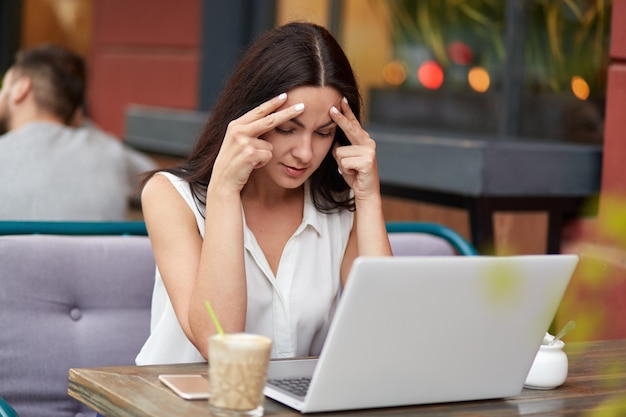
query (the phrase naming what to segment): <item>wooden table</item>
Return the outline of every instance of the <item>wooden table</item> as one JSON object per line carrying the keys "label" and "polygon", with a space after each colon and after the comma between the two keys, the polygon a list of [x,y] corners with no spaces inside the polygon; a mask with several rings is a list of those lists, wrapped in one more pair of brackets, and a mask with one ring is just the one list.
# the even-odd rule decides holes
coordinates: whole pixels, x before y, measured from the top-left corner
{"label": "wooden table", "polygon": [[[554,390],[542,391],[524,389],[520,395],[513,398],[440,404],[329,413],[324,415],[397,416],[424,415],[441,417],[450,416],[477,417],[538,416],[615,416],[626,415],[626,339],[566,345],[570,362],[569,375],[564,385]],[[130,366],[99,368],[69,369],[69,394],[107,417],[122,416],[142,417],[209,416],[208,401],[186,401],[178,397],[158,381],[157,376],[162,373],[207,373],[207,364],[166,365],[138,367]],[[265,416],[294,416],[298,413],[267,398],[265,405]]]}

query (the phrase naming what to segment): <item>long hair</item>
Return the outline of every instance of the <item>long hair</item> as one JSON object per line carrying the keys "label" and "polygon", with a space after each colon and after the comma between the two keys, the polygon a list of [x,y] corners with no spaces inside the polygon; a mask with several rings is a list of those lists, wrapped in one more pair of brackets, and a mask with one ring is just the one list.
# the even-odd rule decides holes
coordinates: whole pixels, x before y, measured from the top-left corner
{"label": "long hair", "polygon": [[[295,22],[271,30],[262,35],[245,53],[222,91],[196,144],[190,155],[181,165],[167,170],[189,182],[194,196],[201,205],[206,205],[206,191],[214,165],[225,135],[228,123],[275,96],[299,87],[309,86],[334,88],[341,95],[346,97],[354,114],[360,120],[361,98],[350,63],[338,43],[326,29],[316,24]],[[326,212],[342,208],[354,210],[354,202],[349,193],[349,187],[338,171],[338,166],[330,151],[310,179],[312,200],[317,210]],[[334,142],[340,145],[350,145],[344,132],[337,127]]]}

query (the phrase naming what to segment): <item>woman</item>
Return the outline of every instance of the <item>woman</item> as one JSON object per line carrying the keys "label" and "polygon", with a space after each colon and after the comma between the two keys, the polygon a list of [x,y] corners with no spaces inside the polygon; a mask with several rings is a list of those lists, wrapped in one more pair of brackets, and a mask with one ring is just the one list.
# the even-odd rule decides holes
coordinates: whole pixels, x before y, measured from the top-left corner
{"label": "woman", "polygon": [[319,355],[340,291],[356,255],[391,255],[382,210],[374,142],[360,124],[361,99],[350,64],[332,35],[322,27],[306,23],[291,23],[264,34],[245,54],[212,110],[206,127],[190,157],[178,167],[153,174],[142,192],[143,212],[157,263],[150,336],[137,358],[137,364],[196,362],[207,358],[208,336],[216,332],[204,302],[209,299],[225,331],[263,334],[273,339],[272,357]]}

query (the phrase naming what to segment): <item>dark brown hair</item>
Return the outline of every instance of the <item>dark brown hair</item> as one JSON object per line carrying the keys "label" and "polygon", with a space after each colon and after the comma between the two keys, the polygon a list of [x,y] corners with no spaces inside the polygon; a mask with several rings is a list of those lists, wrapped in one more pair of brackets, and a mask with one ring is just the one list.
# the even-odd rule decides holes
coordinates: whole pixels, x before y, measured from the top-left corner
{"label": "dark brown hair", "polygon": [[[228,123],[273,97],[296,88],[306,86],[331,87],[347,98],[353,112],[360,121],[361,99],[351,65],[338,43],[326,29],[315,24],[298,22],[285,25],[266,32],[245,53],[218,98],[205,127],[189,157],[181,165],[167,170],[190,183],[193,195],[200,204],[206,204],[206,191],[213,167],[224,138]],[[338,172],[337,164],[330,151],[310,179],[312,199],[317,209],[325,212],[341,208],[354,209],[354,202],[349,193],[349,187]],[[342,130],[337,127],[334,141],[340,145],[350,145],[349,141]]]}
{"label": "dark brown hair", "polygon": [[51,45],[43,45],[18,52],[13,67],[16,76],[26,76],[32,79],[35,100],[38,106],[60,118],[66,125],[71,123],[77,109],[83,105],[85,97],[86,70],[84,61],[81,57],[62,47]]}

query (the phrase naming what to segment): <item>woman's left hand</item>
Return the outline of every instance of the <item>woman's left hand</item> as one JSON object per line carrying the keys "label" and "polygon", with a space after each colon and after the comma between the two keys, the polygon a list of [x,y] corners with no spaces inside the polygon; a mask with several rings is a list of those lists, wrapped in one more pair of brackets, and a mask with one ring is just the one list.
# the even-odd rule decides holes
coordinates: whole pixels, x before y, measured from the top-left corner
{"label": "woman's left hand", "polygon": [[352,146],[336,146],[333,151],[340,172],[347,183],[353,191],[356,200],[365,200],[371,197],[380,198],[380,188],[376,157],[376,145],[374,141],[364,129],[356,118],[345,98],[341,100],[340,110],[333,106],[330,111],[330,115],[345,134]]}

